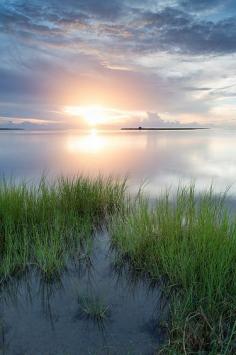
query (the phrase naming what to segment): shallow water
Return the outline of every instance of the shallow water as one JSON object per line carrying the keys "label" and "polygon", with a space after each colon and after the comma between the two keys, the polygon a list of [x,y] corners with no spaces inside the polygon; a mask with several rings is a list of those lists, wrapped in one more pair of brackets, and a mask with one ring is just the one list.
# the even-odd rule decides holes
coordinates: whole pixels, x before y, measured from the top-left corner
{"label": "shallow water", "polygon": [[[114,266],[114,258],[111,254],[107,235],[103,233],[95,237],[94,249],[91,258],[91,264],[81,263],[71,263],[67,270],[62,276],[60,280],[56,280],[52,283],[48,283],[40,279],[40,275],[33,271],[18,280],[13,280],[1,294],[1,327],[0,336],[2,353],[15,355],[19,354],[32,355],[38,354],[51,355],[115,354],[124,355],[129,354],[140,355],[152,354],[158,349],[159,345],[164,339],[164,331],[162,327],[162,321],[166,319],[167,307],[158,287],[151,288],[147,280],[133,277],[128,271],[118,272]],[[81,312],[79,300],[81,295],[90,295],[99,296],[109,308],[108,316],[102,323],[87,317]]]}
{"label": "shallow water", "polygon": [[163,188],[171,185],[176,186],[181,182],[185,183],[195,179],[198,190],[209,186],[213,182],[216,191],[224,191],[226,187],[231,186],[231,192],[236,195],[236,131],[210,129],[212,130],[186,131],[135,131],[131,132],[117,131],[94,131],[38,132],[0,132],[0,173],[8,177],[11,176],[17,178],[38,179],[42,172],[54,177],[59,174],[73,175],[79,173],[94,175],[101,173],[106,175],[111,174],[121,176],[128,175],[131,190],[137,190],[143,182],[147,184],[146,188],[151,195],[155,195]]}

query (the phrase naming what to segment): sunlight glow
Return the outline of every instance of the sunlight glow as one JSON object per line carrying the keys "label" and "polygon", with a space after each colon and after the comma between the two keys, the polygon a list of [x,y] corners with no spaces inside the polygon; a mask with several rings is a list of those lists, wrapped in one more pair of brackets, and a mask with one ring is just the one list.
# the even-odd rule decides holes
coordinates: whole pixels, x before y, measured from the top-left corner
{"label": "sunlight glow", "polygon": [[91,126],[96,126],[103,123],[109,122],[109,118],[107,112],[107,111],[104,107],[95,105],[91,105],[93,106],[69,106],[65,108],[65,113],[69,114],[69,115],[81,117]]}
{"label": "sunlight glow", "polygon": [[66,106],[63,111],[68,115],[73,116],[79,119],[83,119],[88,126],[94,127],[115,125],[119,125],[119,127],[126,124],[129,120],[131,123],[133,119],[137,120],[143,120],[147,119],[147,112],[144,111],[126,110],[115,108],[107,107],[96,105],[90,105],[88,106]]}
{"label": "sunlight glow", "polygon": [[103,137],[99,136],[96,130],[94,129],[93,129],[90,134],[86,135],[87,136],[70,137],[67,143],[67,148],[69,152],[74,153],[86,153],[95,154],[101,152],[105,147],[107,142],[106,141]]}

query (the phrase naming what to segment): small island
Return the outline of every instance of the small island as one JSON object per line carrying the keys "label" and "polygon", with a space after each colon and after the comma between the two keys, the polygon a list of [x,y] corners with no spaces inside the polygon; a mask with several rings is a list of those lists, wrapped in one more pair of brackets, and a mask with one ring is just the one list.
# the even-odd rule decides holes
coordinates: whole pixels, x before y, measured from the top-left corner
{"label": "small island", "polygon": [[164,131],[168,131],[191,130],[201,130],[210,129],[206,127],[144,127],[138,126],[140,127],[125,127],[120,129],[123,130],[151,130]]}

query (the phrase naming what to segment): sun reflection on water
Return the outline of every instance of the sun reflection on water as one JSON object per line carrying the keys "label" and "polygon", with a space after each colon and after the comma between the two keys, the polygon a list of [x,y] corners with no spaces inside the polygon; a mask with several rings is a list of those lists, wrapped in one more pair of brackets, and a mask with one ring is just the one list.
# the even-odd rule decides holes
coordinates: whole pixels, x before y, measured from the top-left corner
{"label": "sun reflection on water", "polygon": [[105,137],[98,134],[97,130],[93,129],[87,135],[83,136],[72,136],[68,138],[67,144],[67,148],[70,153],[86,153],[95,154],[99,153],[103,150],[104,150],[107,145],[107,141]]}

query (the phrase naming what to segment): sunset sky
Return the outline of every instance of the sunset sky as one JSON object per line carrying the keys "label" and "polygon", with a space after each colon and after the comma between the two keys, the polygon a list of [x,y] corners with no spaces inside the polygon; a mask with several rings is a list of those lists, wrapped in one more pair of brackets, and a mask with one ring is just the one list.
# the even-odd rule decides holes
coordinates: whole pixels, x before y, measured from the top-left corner
{"label": "sunset sky", "polygon": [[28,128],[74,128],[95,126],[108,128],[143,124],[147,126],[175,126],[180,124],[236,127],[236,0],[222,0],[64,0],[0,0],[0,127],[18,125]]}

